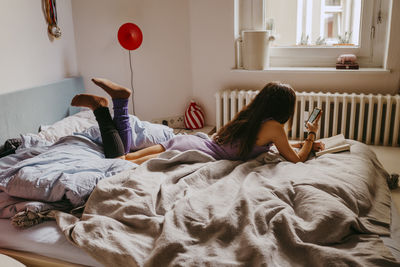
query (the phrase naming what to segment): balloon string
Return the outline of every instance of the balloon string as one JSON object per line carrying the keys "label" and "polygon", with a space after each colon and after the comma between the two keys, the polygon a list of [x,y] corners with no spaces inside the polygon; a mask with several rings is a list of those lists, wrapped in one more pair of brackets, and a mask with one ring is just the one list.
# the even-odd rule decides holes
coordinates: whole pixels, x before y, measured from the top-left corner
{"label": "balloon string", "polygon": [[133,79],[133,72],[132,63],[131,54],[131,50],[127,50],[129,51],[129,62],[131,74],[131,81],[132,97],[132,101],[133,115],[137,115],[135,113],[134,96]]}

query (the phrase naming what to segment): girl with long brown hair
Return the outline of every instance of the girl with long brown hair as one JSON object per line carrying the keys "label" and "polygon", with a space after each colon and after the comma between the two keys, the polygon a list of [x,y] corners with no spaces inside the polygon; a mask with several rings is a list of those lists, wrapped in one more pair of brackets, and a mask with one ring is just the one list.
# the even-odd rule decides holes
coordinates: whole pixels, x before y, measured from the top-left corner
{"label": "girl with long brown hair", "polygon": [[[293,89],[289,85],[276,82],[270,82],[259,93],[252,102],[236,115],[234,119],[220,129],[213,139],[219,144],[223,145],[236,142],[240,144],[238,152],[240,156],[245,158],[253,148],[269,144],[274,144],[282,156],[288,160],[294,162],[305,161],[312,149],[317,150],[323,149],[323,144],[319,142],[314,143],[316,136],[320,115],[317,118],[312,124],[308,124],[308,136],[304,143],[297,143],[291,147],[284,129],[284,124],[289,122],[289,128],[291,128],[293,118],[296,99],[296,95]],[[292,147],[302,147],[298,154],[295,152]]]}

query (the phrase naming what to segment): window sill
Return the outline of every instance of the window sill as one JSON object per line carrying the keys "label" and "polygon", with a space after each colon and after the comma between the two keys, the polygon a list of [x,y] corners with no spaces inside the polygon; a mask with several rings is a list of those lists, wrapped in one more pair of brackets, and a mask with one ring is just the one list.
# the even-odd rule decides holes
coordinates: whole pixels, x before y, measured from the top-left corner
{"label": "window sill", "polygon": [[371,68],[349,69],[337,69],[334,67],[272,67],[265,70],[256,70],[236,69],[232,69],[233,72],[242,72],[249,73],[253,72],[256,73],[260,72],[275,73],[283,73],[281,72],[288,73],[348,73],[355,74],[353,73],[368,74],[386,74],[391,72],[391,69],[379,68]]}

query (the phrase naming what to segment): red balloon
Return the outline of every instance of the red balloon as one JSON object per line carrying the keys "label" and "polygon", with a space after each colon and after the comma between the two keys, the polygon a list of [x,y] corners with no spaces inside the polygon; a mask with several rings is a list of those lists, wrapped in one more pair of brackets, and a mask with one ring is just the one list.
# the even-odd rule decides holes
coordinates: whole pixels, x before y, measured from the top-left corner
{"label": "red balloon", "polygon": [[136,50],[141,44],[143,40],[143,36],[142,32],[139,27],[135,24],[131,23],[125,23],[119,28],[118,33],[118,40],[122,47],[128,50]]}

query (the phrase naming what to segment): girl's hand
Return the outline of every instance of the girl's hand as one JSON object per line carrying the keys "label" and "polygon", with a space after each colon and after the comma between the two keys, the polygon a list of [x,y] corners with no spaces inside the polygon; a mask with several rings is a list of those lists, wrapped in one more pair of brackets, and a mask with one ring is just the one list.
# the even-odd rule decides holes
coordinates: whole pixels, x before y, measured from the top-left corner
{"label": "girl's hand", "polygon": [[[320,141],[317,141],[313,143],[313,147],[312,149],[313,151],[317,151],[324,150],[325,149],[325,145],[324,143]],[[290,145],[294,148],[300,148],[304,145],[302,144],[304,143],[301,142],[292,144]]]}
{"label": "girl's hand", "polygon": [[325,149],[325,145],[324,143],[320,141],[317,141],[313,143],[313,147],[312,149],[313,151],[317,151],[324,150]]}
{"label": "girl's hand", "polygon": [[308,131],[311,132],[317,133],[317,132],[319,129],[319,121],[322,114],[322,109],[318,116],[313,123],[307,122]]}

